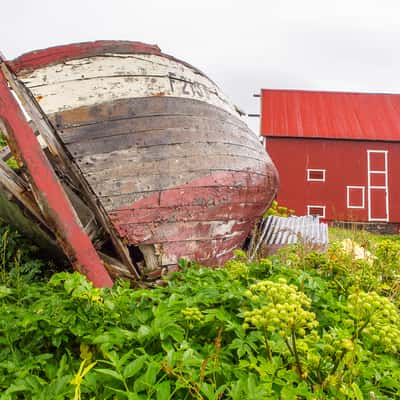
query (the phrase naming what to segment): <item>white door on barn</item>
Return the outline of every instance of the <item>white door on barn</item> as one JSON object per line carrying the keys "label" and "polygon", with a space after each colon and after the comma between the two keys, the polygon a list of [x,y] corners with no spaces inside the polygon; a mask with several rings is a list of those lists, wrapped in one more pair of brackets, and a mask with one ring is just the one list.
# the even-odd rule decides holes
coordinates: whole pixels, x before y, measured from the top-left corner
{"label": "white door on barn", "polygon": [[367,150],[368,181],[368,217],[369,221],[389,221],[389,208],[388,185],[388,150]]}

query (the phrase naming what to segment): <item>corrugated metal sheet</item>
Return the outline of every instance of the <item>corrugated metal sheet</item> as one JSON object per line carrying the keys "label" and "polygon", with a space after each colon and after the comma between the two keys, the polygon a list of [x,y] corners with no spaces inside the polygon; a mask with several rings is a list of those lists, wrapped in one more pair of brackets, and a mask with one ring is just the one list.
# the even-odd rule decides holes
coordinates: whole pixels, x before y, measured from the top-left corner
{"label": "corrugated metal sheet", "polygon": [[254,250],[253,254],[257,254],[260,249],[266,249],[267,254],[273,252],[278,248],[283,246],[300,242],[304,243],[309,248],[321,250],[325,250],[328,244],[328,227],[326,223],[319,222],[319,218],[314,216],[304,216],[298,217],[294,216],[288,217],[269,216],[262,222],[260,230],[261,234]]}
{"label": "corrugated metal sheet", "polygon": [[353,93],[286,90],[269,90],[263,89],[261,96],[261,135],[268,136],[301,137],[346,139],[369,140],[400,141],[400,94]]}

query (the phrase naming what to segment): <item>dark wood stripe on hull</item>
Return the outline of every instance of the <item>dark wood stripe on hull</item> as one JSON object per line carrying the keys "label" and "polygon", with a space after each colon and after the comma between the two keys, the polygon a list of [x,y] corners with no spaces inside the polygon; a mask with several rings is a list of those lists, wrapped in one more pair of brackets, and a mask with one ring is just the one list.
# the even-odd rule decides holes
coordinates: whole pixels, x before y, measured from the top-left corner
{"label": "dark wood stripe on hull", "polygon": [[201,118],[209,118],[228,122],[245,130],[248,131],[247,125],[237,117],[224,110],[211,105],[203,101],[186,98],[176,97],[155,96],[151,97],[122,99],[89,106],[85,106],[65,111],[48,116],[54,125],[59,129],[63,130],[80,127],[86,127],[90,130],[90,125],[95,125],[104,124],[106,129],[108,122],[136,118],[146,118],[178,116],[189,116]]}
{"label": "dark wood stripe on hull", "polygon": [[[196,157],[202,157],[204,166],[204,158],[210,155],[214,157],[234,157],[235,159],[251,159],[265,163],[266,155],[262,151],[244,146],[224,143],[201,143],[189,143],[165,145],[137,148],[138,147],[106,153],[91,155],[83,157],[77,159],[78,165],[86,172],[95,172],[100,169],[106,176],[113,172],[114,168],[124,165],[138,168],[138,165],[143,165],[142,171],[148,171],[154,164],[171,163],[190,162],[196,163]],[[159,167],[160,171],[165,171],[165,167]],[[127,170],[126,175],[130,176]],[[148,167],[145,163],[149,163]],[[227,164],[232,165],[232,162]],[[211,163],[210,168],[213,168]]]}
{"label": "dark wood stripe on hull", "polygon": [[[247,131],[233,127],[219,126],[220,124],[202,123],[197,123],[196,127],[164,128],[137,130],[130,132],[124,132],[119,135],[100,137],[92,139],[86,139],[81,142],[69,142],[66,136],[65,141],[74,157],[79,158],[94,154],[101,154],[106,147],[110,152],[137,147],[138,149],[164,145],[175,145],[190,143],[223,143],[253,148],[258,147],[258,138],[249,138]],[[231,132],[229,138],[224,134],[228,130]],[[90,148],[88,145],[88,140],[90,140]],[[199,131],[204,133],[199,136]]]}

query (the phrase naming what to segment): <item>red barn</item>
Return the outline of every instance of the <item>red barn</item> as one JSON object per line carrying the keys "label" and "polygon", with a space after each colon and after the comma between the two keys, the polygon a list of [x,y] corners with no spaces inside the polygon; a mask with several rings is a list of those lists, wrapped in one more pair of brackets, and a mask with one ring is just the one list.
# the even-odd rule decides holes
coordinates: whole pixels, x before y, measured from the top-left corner
{"label": "red barn", "polygon": [[281,187],[278,196],[278,202],[295,210],[298,215],[308,214],[317,215],[328,221],[348,221],[382,223],[394,223],[398,228],[400,221],[400,94],[380,94],[325,92],[289,90],[261,90],[261,133],[266,139],[266,147],[280,174]]}

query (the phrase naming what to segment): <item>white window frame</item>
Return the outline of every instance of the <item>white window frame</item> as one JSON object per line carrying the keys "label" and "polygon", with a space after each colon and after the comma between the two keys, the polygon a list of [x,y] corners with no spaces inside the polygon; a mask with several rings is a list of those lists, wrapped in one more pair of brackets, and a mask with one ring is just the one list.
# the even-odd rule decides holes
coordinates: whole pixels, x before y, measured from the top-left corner
{"label": "white window frame", "polygon": [[[347,208],[356,209],[365,209],[365,186],[347,186]],[[362,204],[363,205],[359,206],[350,205],[350,190],[352,189],[361,189],[362,191]]]}
{"label": "white window frame", "polygon": [[[367,161],[368,183],[368,191],[367,189],[368,197],[368,220],[372,222],[375,221],[389,222],[389,201],[388,178],[388,150],[377,150],[367,149]],[[371,201],[371,190],[375,190],[373,189],[381,190],[385,191],[386,201],[386,218],[372,218]],[[374,154],[372,153],[384,154],[384,170],[371,170],[370,154]],[[375,186],[371,185],[371,178],[373,174],[380,174],[384,175],[385,182],[385,186]]]}
{"label": "white window frame", "polygon": [[310,212],[310,208],[318,208],[322,210],[322,215],[318,215],[319,217],[324,219],[326,216],[326,206],[320,205],[307,205],[307,215],[311,215]]}
{"label": "white window frame", "polygon": [[[312,181],[325,182],[326,172],[326,170],[324,169],[307,169],[307,181]],[[310,173],[312,172],[322,172],[323,179],[314,179],[310,177]]]}

